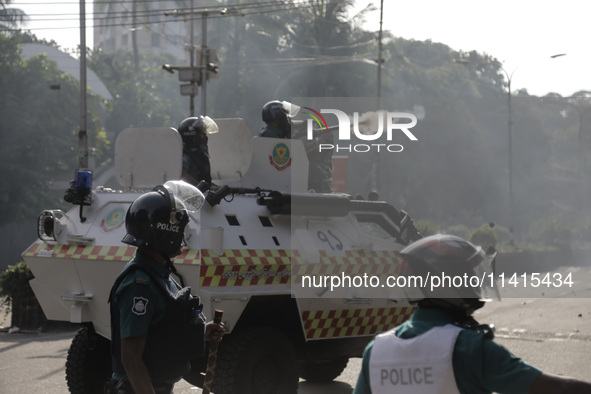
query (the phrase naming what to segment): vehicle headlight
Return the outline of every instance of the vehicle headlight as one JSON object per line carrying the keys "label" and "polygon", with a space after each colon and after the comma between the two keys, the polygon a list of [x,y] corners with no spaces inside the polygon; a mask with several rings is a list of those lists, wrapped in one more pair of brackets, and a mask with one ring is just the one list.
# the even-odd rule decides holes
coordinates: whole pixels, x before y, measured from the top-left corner
{"label": "vehicle headlight", "polygon": [[65,216],[64,212],[60,210],[44,210],[40,215],[38,219],[38,226],[37,230],[39,239],[43,241],[57,241],[57,237],[60,235],[63,230],[63,227],[59,219],[61,217]]}

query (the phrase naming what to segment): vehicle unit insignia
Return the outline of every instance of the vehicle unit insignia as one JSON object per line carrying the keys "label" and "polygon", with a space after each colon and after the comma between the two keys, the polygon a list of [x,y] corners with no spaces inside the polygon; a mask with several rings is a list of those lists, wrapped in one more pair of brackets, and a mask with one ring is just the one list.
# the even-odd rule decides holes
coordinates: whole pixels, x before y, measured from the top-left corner
{"label": "vehicle unit insignia", "polygon": [[280,171],[283,170],[291,165],[292,158],[290,156],[290,152],[289,147],[283,143],[279,143],[274,146],[271,156],[269,156],[270,164]]}
{"label": "vehicle unit insignia", "polygon": [[125,209],[118,207],[109,213],[106,218],[102,218],[101,227],[105,232],[109,232],[114,230],[118,228],[123,224],[126,213]]}

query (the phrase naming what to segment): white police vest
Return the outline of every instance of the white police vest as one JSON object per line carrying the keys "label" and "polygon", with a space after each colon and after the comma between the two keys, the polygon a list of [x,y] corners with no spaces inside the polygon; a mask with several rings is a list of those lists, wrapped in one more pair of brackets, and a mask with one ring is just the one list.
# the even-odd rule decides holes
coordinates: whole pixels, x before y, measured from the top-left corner
{"label": "white police vest", "polygon": [[462,329],[452,325],[448,325],[441,327],[436,327],[416,337],[407,339],[400,339],[395,336],[396,328],[376,336],[369,363],[371,394],[390,394],[394,393],[423,394],[448,394],[459,393],[454,374],[452,362],[453,351],[457,337]]}

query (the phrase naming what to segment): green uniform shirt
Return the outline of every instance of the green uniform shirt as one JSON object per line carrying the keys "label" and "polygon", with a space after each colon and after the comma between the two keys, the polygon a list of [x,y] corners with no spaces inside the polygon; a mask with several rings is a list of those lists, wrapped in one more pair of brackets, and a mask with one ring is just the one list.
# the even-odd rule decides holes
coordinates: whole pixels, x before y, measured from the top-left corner
{"label": "green uniform shirt", "polygon": [[[527,393],[536,378],[540,375],[541,371],[511,354],[507,349],[480,333],[467,329],[460,332],[455,345],[452,362],[455,377],[460,393],[466,394],[489,393],[493,392],[506,393]],[[396,334],[399,338],[411,338],[419,335],[435,327],[453,323],[453,318],[445,311],[438,309],[421,308],[416,310],[408,321],[404,323],[397,329]],[[364,352],[361,371],[353,394],[371,394],[369,375],[369,362],[374,341],[368,344]]]}
{"label": "green uniform shirt", "polygon": [[[166,298],[158,286],[145,271],[137,269],[128,273],[124,278],[117,289],[116,296],[119,307],[120,325],[120,331],[121,339],[132,337],[147,338],[150,326],[159,322],[164,318],[166,309]],[[138,251],[132,260],[148,266],[168,281],[169,292],[176,294],[180,287],[173,281],[167,268]],[[127,377],[114,374],[114,378],[121,380]]]}
{"label": "green uniform shirt", "polygon": [[270,126],[268,125],[261,131],[260,135],[261,137],[274,138],[288,138],[291,136],[286,136],[284,132],[278,128],[274,126]]}

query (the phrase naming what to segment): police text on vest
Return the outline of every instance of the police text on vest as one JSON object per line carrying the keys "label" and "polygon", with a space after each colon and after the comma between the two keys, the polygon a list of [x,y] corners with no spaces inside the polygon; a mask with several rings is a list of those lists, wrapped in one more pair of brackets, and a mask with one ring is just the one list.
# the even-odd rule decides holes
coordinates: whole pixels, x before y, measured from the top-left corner
{"label": "police text on vest", "polygon": [[382,369],[380,374],[381,378],[381,384],[382,386],[390,384],[391,385],[414,385],[433,384],[432,367],[407,367],[409,368]]}

